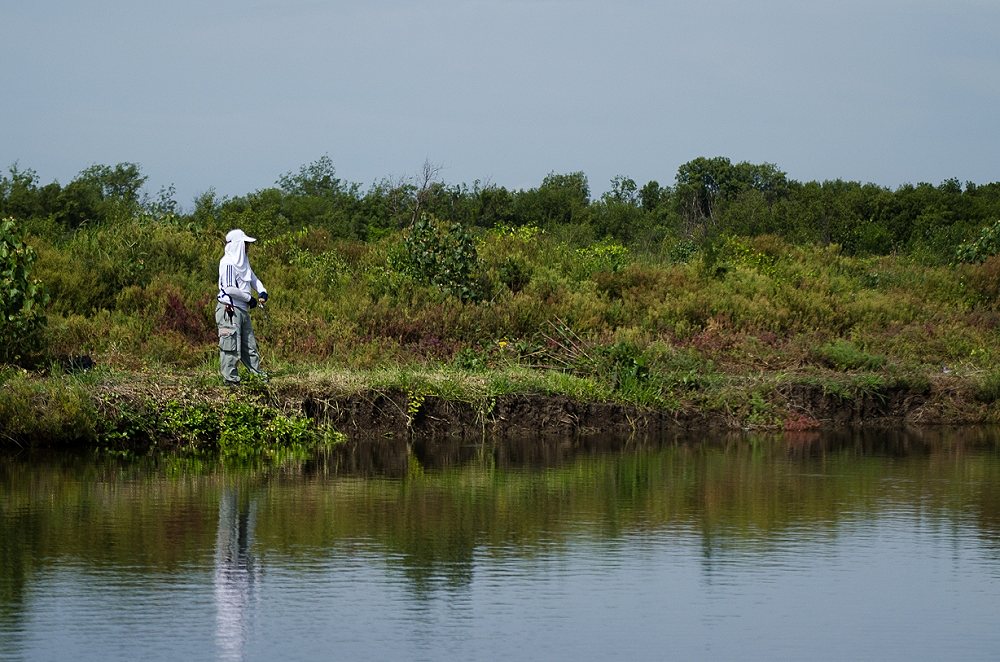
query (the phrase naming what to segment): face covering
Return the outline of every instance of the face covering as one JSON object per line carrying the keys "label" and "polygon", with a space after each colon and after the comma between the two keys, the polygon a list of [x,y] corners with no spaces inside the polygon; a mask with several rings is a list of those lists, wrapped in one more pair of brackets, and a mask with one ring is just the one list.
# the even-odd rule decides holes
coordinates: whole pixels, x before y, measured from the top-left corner
{"label": "face covering", "polygon": [[236,229],[229,232],[226,237],[227,241],[225,248],[224,260],[235,268],[236,274],[243,282],[249,281],[250,266],[246,249],[246,242],[253,242],[257,239],[247,236],[242,230]]}
{"label": "face covering", "polygon": [[225,249],[225,259],[236,268],[237,274],[245,281],[248,277],[248,273],[250,268],[245,243],[242,241],[234,241],[226,244]]}

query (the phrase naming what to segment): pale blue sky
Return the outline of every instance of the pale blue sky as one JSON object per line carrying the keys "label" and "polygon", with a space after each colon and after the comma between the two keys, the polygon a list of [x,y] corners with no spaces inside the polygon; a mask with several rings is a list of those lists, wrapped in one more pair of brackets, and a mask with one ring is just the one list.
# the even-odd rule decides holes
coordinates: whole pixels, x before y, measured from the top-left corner
{"label": "pale blue sky", "polygon": [[672,185],[678,165],[698,156],[726,156],[734,161],[771,162],[799,181],[842,178],[890,186],[951,178],[979,183],[1000,181],[1000,3],[995,0],[665,0],[456,0],[278,1],[0,0],[0,169],[15,163],[36,170],[43,182],[68,183],[83,167],[127,161],[141,164],[151,193],[172,182],[183,207],[209,188],[229,197],[269,186],[281,175],[328,154],[342,178],[363,184],[417,175],[425,160],[441,166],[440,177],[450,183],[490,182],[510,188],[534,188],[548,172],[584,171],[598,196],[616,174]]}

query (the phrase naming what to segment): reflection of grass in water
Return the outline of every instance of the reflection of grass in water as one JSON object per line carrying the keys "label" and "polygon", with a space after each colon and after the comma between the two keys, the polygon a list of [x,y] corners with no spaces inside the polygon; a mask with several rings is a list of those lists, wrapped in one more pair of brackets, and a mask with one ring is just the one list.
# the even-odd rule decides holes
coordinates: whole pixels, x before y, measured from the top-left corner
{"label": "reflection of grass in water", "polygon": [[749,550],[765,549],[791,531],[809,530],[811,535],[835,538],[844,523],[920,508],[921,516],[978,525],[991,537],[1000,533],[1000,491],[988,489],[1000,483],[1000,466],[995,439],[984,433],[985,448],[957,435],[929,445],[913,437],[890,446],[859,438],[839,446],[814,438],[754,437],[652,447],[625,453],[578,456],[544,468],[504,467],[488,450],[471,463],[439,470],[427,469],[410,456],[408,473],[399,479],[338,477],[337,455],[304,457],[296,453],[234,462],[207,455],[146,457],[130,462],[114,458],[88,460],[62,457],[0,460],[0,535],[4,541],[33,541],[9,545],[10,560],[0,572],[32,572],[41,558],[114,558],[130,566],[169,568],[212,546],[221,492],[233,484],[254,494],[259,506],[255,535],[258,551],[293,555],[302,549],[325,549],[340,542],[361,540],[413,567],[413,581],[429,581],[435,573],[461,581],[461,567],[478,554],[498,555],[550,553],[571,539],[615,540],[657,530],[702,538],[706,545]]}
{"label": "reflection of grass in water", "polygon": [[[964,470],[939,466],[932,481],[923,479],[929,465],[919,456],[898,465],[881,456],[858,457],[856,447],[790,460],[788,444],[760,439],[756,444],[722,448],[679,448],[574,460],[564,465],[539,471],[525,469],[509,471],[481,463],[440,471],[413,472],[404,480],[353,484],[342,492],[335,482],[309,498],[314,512],[339,512],[337,523],[344,537],[373,536],[397,551],[414,544],[447,547],[456,536],[463,540],[458,548],[509,544],[512,539],[530,547],[533,541],[553,540],[587,531],[602,538],[650,528],[678,527],[733,540],[763,541],[791,527],[809,525],[832,533],[848,513],[876,513],[880,507],[902,507],[924,500],[946,512],[954,512],[949,491],[964,479]],[[886,475],[901,476],[911,492],[883,494]],[[997,463],[979,455],[968,460],[997,476]]]}

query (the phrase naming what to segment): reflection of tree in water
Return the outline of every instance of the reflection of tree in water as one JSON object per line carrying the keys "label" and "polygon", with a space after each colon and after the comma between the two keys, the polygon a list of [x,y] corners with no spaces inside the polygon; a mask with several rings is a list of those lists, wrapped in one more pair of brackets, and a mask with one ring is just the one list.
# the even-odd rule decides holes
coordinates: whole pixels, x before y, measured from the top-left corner
{"label": "reflection of tree in water", "polygon": [[252,607],[257,598],[256,580],[259,573],[259,565],[252,552],[254,531],[256,523],[257,500],[239,492],[235,487],[227,487],[223,491],[220,501],[215,564],[215,597],[217,609],[217,628],[216,637],[221,660],[243,659],[245,652],[244,648],[251,625]]}
{"label": "reflection of tree in water", "polygon": [[972,504],[975,509],[975,516],[980,538],[985,548],[991,551],[993,558],[1000,558],[1000,467],[995,463],[989,467],[993,469],[992,475],[988,474],[983,476],[979,493]]}
{"label": "reflection of tree in water", "polygon": [[[707,572],[728,560],[772,552],[790,533],[806,527],[817,540],[834,540],[843,521],[864,510],[877,517],[887,497],[889,509],[919,499],[945,517],[954,510],[954,491],[967,479],[955,467],[982,465],[981,445],[995,442],[976,433],[958,434],[953,430],[845,430],[839,433],[811,432],[794,435],[717,435],[693,442],[686,438],[662,444],[636,442],[636,451],[623,453],[599,439],[506,441],[473,445],[462,439],[412,438],[408,456],[395,446],[386,458],[371,465],[386,468],[402,482],[377,483],[378,499],[351,498],[359,510],[352,519],[342,502],[338,522],[384,542],[418,599],[468,585],[473,580],[476,550],[515,542],[521,553],[536,554],[540,540],[557,540],[574,533],[563,525],[568,522],[613,539],[634,530],[665,529],[694,533],[700,540]],[[954,462],[975,448],[972,464]],[[985,497],[990,487],[980,484],[975,493]],[[351,453],[354,468],[361,454]]]}
{"label": "reflection of tree in water", "polygon": [[433,535],[429,533],[420,540],[412,539],[406,543],[405,552],[398,558],[405,574],[410,581],[414,598],[428,597],[437,590],[445,588],[453,589],[470,585],[473,579],[473,558],[476,542],[472,536],[465,540],[453,539],[442,544],[438,541],[433,540]]}
{"label": "reflection of tree in water", "polygon": [[[415,440],[339,448],[302,466],[299,474],[240,474],[239,488],[202,490],[218,502],[215,572],[219,656],[240,657],[255,614],[261,565],[254,552],[305,545],[321,548],[335,539],[372,541],[389,555],[417,601],[458,594],[474,579],[480,552],[526,556],[549,553],[548,545],[580,534],[611,539],[634,532],[675,532],[701,540],[707,573],[729,560],[767,552],[791,533],[808,527],[817,535],[836,536],[845,517],[884,513],[885,480],[892,481],[889,508],[919,504],[923,512],[973,527],[986,553],[1000,559],[1000,448],[995,431],[975,428],[958,431],[934,428],[869,434],[807,432],[773,438],[683,438],[622,453],[577,441],[492,444]],[[101,491],[100,509],[95,509],[94,464],[76,461],[70,470],[61,465],[0,459],[0,485],[4,486],[0,526],[0,646],[18,646],[8,635],[22,628],[34,576],[65,556],[95,562],[144,560],[152,568],[176,568],[194,544],[211,543],[212,506],[206,520],[177,497],[175,481],[143,482],[157,502],[177,503],[168,516],[144,523],[144,531],[125,526],[81,527],[81,512],[98,522],[132,521],[137,502],[122,490]],[[247,490],[247,484],[268,485],[269,517],[255,521],[261,494]],[[292,492],[297,506],[288,508],[282,497]]]}
{"label": "reflection of tree in water", "polygon": [[34,569],[30,559],[37,558],[36,542],[39,537],[39,518],[31,514],[21,514],[9,517],[4,512],[0,520],[0,658],[6,659],[8,655],[13,656],[21,651],[25,621],[25,609],[27,585]]}
{"label": "reflection of tree in water", "polygon": [[[986,426],[955,428],[942,427],[853,430],[750,436],[759,447],[777,449],[787,462],[787,471],[772,471],[777,458],[762,454],[766,464],[754,469],[755,457],[744,441],[725,449],[724,464],[710,475],[700,467],[704,459],[698,458],[692,510],[698,513],[703,568],[707,579],[731,561],[765,554],[784,543],[787,530],[803,537],[805,529],[816,541],[839,538],[843,522],[859,518],[900,517],[900,513],[911,512],[914,522],[948,524],[958,545],[969,532],[970,525],[982,542],[984,552],[1000,559],[1000,465],[997,461],[999,429]],[[745,461],[732,462],[745,455]]]}

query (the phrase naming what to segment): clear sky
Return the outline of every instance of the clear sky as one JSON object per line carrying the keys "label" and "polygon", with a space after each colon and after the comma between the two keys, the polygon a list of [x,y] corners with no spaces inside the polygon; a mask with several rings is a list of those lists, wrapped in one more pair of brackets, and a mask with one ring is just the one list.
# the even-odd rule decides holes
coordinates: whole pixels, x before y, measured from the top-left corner
{"label": "clear sky", "polygon": [[138,163],[147,177],[150,194],[172,183],[184,208],[210,187],[226,197],[271,186],[280,175],[328,155],[341,178],[367,186],[384,178],[415,177],[426,160],[441,167],[440,178],[449,183],[488,182],[516,189],[536,187],[547,173],[585,172],[596,197],[616,174],[671,185],[679,165],[701,155],[776,165],[797,181],[847,179],[889,186],[956,178],[981,184],[1000,180],[1000,0],[354,0],[89,0],[0,0],[0,169],[14,164],[37,171],[42,183],[67,183],[90,164]]}

